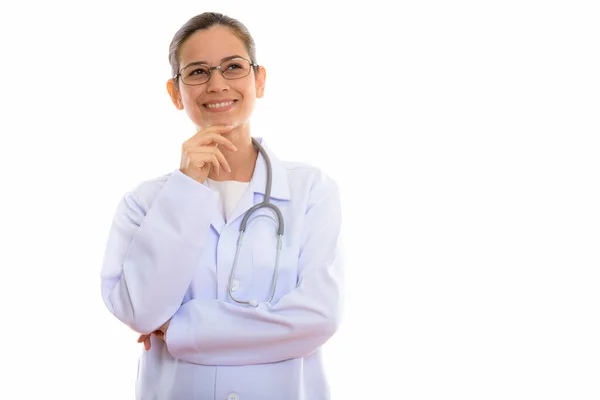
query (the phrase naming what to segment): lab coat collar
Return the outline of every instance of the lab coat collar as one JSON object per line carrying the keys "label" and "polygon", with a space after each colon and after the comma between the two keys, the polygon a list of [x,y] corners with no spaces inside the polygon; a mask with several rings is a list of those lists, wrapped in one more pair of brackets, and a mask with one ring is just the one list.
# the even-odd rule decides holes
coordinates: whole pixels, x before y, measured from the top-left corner
{"label": "lab coat collar", "polygon": [[[267,171],[265,159],[259,151],[249,189],[244,194],[235,208],[230,218],[230,223],[234,221],[256,204],[263,200],[254,196],[257,194],[265,195],[266,184],[267,178],[266,173]],[[286,170],[282,161],[278,159],[262,138],[256,137],[256,140],[261,144],[271,160],[272,174],[271,199],[286,200],[290,200],[290,193]],[[217,212],[212,219],[211,224],[219,235],[225,225],[224,216]],[[254,215],[255,216],[272,213],[272,210],[265,208],[260,208]],[[203,185],[207,186],[209,182],[205,181]]]}
{"label": "lab coat collar", "polygon": [[[281,162],[261,137],[254,138],[260,143],[270,158],[272,170],[271,198],[275,198],[281,200],[289,200],[290,196],[289,185],[286,170],[284,164]],[[267,180],[267,165],[265,160],[261,153],[259,152],[256,162],[255,167],[251,181],[251,187],[253,192],[265,195],[265,192]]]}

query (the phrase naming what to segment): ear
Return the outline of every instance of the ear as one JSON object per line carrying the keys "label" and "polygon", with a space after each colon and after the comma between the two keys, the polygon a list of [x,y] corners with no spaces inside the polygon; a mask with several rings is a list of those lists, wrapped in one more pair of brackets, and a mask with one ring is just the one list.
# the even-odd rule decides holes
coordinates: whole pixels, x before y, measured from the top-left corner
{"label": "ear", "polygon": [[181,96],[179,90],[175,85],[174,79],[169,79],[167,82],[167,90],[170,96],[173,103],[176,107],[177,109],[181,110],[185,109],[181,100]]}
{"label": "ear", "polygon": [[256,72],[255,77],[256,75],[256,97],[261,99],[264,95],[266,76],[266,70],[263,66],[259,66],[257,71]]}

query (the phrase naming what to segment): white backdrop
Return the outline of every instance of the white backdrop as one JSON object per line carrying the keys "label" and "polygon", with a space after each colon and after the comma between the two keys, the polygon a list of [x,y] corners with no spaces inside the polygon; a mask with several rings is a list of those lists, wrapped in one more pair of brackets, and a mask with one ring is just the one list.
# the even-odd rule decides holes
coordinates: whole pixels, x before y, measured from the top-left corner
{"label": "white backdrop", "polygon": [[204,11],[220,11],[246,23],[257,43],[258,62],[267,67],[267,95],[257,103],[252,134],[264,137],[281,158],[316,164],[337,180],[342,191],[347,267],[346,316],[341,330],[324,348],[333,399],[503,399],[600,399],[599,241],[600,237],[599,140],[600,72],[598,11],[593,1],[424,1],[385,5],[381,2],[298,2],[279,6],[264,2],[96,2],[12,2],[0,5],[1,74],[0,161],[2,169],[0,307],[3,315],[0,398],[132,399],[138,356],[142,349],[133,333],[109,314],[101,300],[99,276],[108,229],[119,198],[140,182],[178,168],[181,143],[194,133],[186,115],[173,107],[164,88],[170,73],[167,48],[174,33],[188,18]]}

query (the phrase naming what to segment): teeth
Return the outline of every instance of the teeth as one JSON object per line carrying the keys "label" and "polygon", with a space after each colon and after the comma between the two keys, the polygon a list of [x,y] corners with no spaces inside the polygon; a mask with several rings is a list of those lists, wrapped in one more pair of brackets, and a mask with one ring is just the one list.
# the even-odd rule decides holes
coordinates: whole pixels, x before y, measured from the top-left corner
{"label": "teeth", "polygon": [[207,104],[206,107],[209,108],[217,108],[229,106],[229,105],[233,104],[234,101],[227,101],[229,102],[225,102],[213,104]]}

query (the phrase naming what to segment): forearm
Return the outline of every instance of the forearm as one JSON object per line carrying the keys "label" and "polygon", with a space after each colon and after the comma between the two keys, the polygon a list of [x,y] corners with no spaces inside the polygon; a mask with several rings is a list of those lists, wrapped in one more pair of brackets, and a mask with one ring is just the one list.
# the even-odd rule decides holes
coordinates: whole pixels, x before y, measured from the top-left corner
{"label": "forearm", "polygon": [[293,358],[305,357],[315,351],[333,335],[341,320],[343,289],[343,253],[341,235],[341,211],[338,188],[335,182],[324,178],[313,186],[304,217],[304,228],[300,239],[301,249],[298,259],[298,285],[273,304],[263,302],[257,307],[245,307],[218,300],[193,300],[182,305],[172,318],[166,337],[168,349],[174,357],[198,364],[215,365],[244,365],[277,362]]}
{"label": "forearm", "polygon": [[340,323],[342,308],[342,295],[341,260],[338,256],[330,266],[319,271],[306,278],[297,288],[280,299],[277,304],[262,303],[257,307],[245,307],[217,300],[193,300],[182,305],[172,318],[167,335],[168,349],[174,357],[198,364],[211,365],[241,365],[269,363],[307,356],[324,344],[336,331]]}

